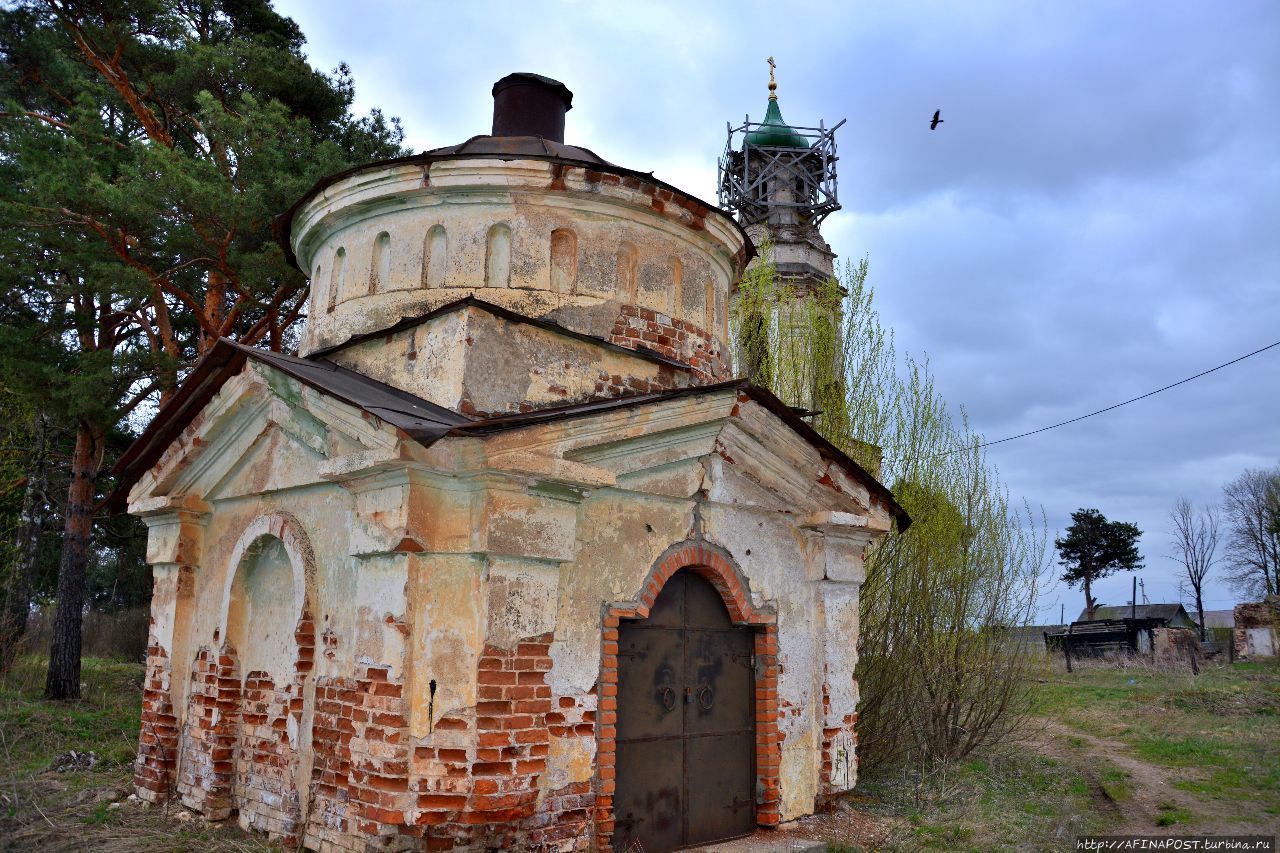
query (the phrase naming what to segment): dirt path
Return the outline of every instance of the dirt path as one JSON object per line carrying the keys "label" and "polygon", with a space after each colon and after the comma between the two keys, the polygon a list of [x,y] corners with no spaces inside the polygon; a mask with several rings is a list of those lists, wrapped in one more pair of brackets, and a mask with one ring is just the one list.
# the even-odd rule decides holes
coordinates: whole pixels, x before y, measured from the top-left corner
{"label": "dirt path", "polygon": [[[1100,809],[1116,816],[1115,823],[1107,832],[1114,834],[1143,834],[1187,831],[1187,826],[1161,827],[1156,823],[1165,805],[1189,812],[1198,818],[1193,827],[1195,833],[1255,832],[1258,824],[1242,822],[1239,808],[1199,798],[1173,786],[1175,781],[1200,778],[1202,773],[1194,769],[1172,769],[1149,763],[1133,755],[1130,746],[1120,741],[1090,735],[1056,721],[1041,719],[1032,724],[1035,728],[1031,743],[1044,754],[1078,767],[1090,782],[1095,801]],[[1109,765],[1127,773],[1128,796],[1113,797],[1104,790],[1101,776]]]}

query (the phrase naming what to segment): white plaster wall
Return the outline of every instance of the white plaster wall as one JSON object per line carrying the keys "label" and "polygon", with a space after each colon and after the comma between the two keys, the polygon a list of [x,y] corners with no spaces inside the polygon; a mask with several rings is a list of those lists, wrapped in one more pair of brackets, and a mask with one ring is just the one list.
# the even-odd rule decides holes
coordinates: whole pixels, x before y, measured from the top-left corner
{"label": "white plaster wall", "polygon": [[[780,730],[782,734],[782,819],[812,813],[820,779],[822,728],[822,676],[830,628],[824,621],[821,536],[800,528],[793,516],[720,503],[703,503],[698,507],[704,539],[728,551],[745,575],[756,606],[776,606],[778,623]],[[604,605],[636,599],[654,563],[670,545],[690,537],[695,531],[693,501],[608,489],[595,492],[579,508],[578,547],[575,559],[562,567],[551,679],[556,694],[585,693],[598,679],[600,660],[600,621]],[[856,628],[856,611],[851,624],[844,610],[835,631],[848,641],[832,640],[852,653]],[[850,667],[845,683],[852,684],[852,657],[846,656],[832,663],[838,668]]]}
{"label": "white plaster wall", "polygon": [[781,735],[781,819],[788,820],[812,812],[818,791],[822,736],[822,689],[824,646],[828,630],[821,605],[820,578],[821,543],[816,535],[797,526],[795,517],[724,504],[707,504],[702,511],[707,539],[727,550],[741,568],[758,603],[770,603],[777,608],[779,675],[779,728]]}
{"label": "white plaster wall", "polygon": [[[531,316],[554,316],[569,327],[598,337],[609,334],[621,303],[637,304],[678,317],[715,334],[724,344],[727,292],[741,271],[745,239],[728,218],[712,210],[699,222],[678,202],[654,204],[654,196],[638,188],[589,180],[584,169],[567,169],[563,187],[553,187],[555,164],[529,160],[450,160],[422,166],[373,167],[334,183],[304,205],[293,218],[292,242],[300,265],[313,280],[303,354],[421,313],[469,293]],[[551,232],[564,227],[577,235],[576,284],[565,293],[552,290]],[[486,267],[489,230],[497,224],[511,229],[509,277],[498,278]],[[447,257],[443,282],[430,282],[423,263],[428,232],[439,225],[446,231]],[[389,235],[391,282],[370,289],[375,243],[382,232]],[[626,244],[636,249],[636,293],[628,293],[618,277],[618,254]],[[333,271],[339,250],[345,255],[343,280],[332,301]],[[717,303],[709,325],[706,298],[709,283]],[[675,261],[681,270],[679,283],[674,278]]]}

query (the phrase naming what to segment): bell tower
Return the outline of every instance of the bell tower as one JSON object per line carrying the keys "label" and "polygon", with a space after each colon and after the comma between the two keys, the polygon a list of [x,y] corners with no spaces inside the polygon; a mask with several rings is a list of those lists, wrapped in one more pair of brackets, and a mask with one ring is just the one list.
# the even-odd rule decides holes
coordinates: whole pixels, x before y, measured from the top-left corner
{"label": "bell tower", "polygon": [[740,127],[729,126],[725,149],[718,163],[718,196],[720,207],[733,213],[758,245],[768,241],[772,244],[772,259],[780,278],[798,291],[810,290],[834,277],[834,253],[819,232],[823,219],[840,208],[837,191],[835,132],[845,121],[828,128],[820,121],[817,127],[791,126],[783,120],[778,99],[774,57],[769,57],[769,94],[763,122],[752,122],[748,115]]}

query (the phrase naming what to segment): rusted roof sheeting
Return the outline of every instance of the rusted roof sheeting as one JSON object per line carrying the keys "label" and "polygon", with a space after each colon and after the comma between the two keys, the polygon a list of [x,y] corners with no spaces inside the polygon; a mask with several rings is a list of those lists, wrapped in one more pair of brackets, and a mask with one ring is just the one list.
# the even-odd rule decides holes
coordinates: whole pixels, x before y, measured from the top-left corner
{"label": "rusted roof sheeting", "polygon": [[520,414],[473,421],[450,430],[449,435],[477,435],[553,422],[685,397],[735,390],[767,409],[799,434],[825,458],[837,464],[866,487],[872,495],[884,501],[897,520],[899,532],[904,531],[911,525],[911,517],[897,502],[891,491],[845,453],[818,433],[791,408],[765,388],[751,384],[744,378],[719,383],[568,405]]}
{"label": "rusted roof sheeting", "polygon": [[314,388],[376,416],[421,442],[429,444],[446,434],[454,427],[471,422],[471,418],[326,360],[314,360],[265,351],[228,341],[228,345],[245,350],[249,356],[259,360]]}
{"label": "rusted roof sheeting", "polygon": [[645,347],[627,347],[581,332],[576,331],[549,320],[526,316],[468,294],[467,296],[444,304],[423,314],[404,318],[388,328],[355,335],[345,341],[312,352],[309,358],[318,358],[357,344],[391,335],[464,307],[476,307],[509,322],[530,325],[614,351],[684,370],[691,370],[690,365],[675,359],[669,358]]}
{"label": "rusted roof sheeting", "polygon": [[110,507],[119,509],[132,485],[157,461],[172,442],[230,378],[239,373],[248,358],[254,358],[318,390],[365,411],[398,428],[425,446],[447,436],[482,436],[489,433],[576,418],[680,398],[734,390],[765,407],[815,447],[823,457],[839,465],[888,506],[902,532],[912,523],[909,514],[897,503],[891,491],[837,447],[828,441],[771,392],[744,379],[562,406],[520,414],[476,420],[322,359],[311,360],[265,351],[221,338],[195,368],[174,396],[111,469],[121,481],[107,501]]}
{"label": "rusted roof sheeting", "polygon": [[160,459],[166,449],[218,392],[227,381],[241,371],[247,359],[252,358],[270,366],[303,383],[379,418],[404,432],[417,441],[429,445],[459,425],[471,422],[470,418],[325,360],[308,360],[246,346],[222,337],[198,363],[173,397],[160,410],[146,429],[126,450],[112,468],[112,473],[121,479],[108,501],[109,506],[118,508],[135,482]]}

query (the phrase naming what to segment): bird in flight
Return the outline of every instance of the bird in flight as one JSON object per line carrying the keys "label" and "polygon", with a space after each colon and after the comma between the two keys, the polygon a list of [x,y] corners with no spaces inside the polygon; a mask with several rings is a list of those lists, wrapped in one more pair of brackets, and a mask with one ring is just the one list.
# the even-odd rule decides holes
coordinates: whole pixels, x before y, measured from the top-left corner
{"label": "bird in flight", "polygon": [[940,109],[935,111],[932,118],[930,125],[930,129],[932,130],[936,129],[938,125],[945,121],[940,117]]}

